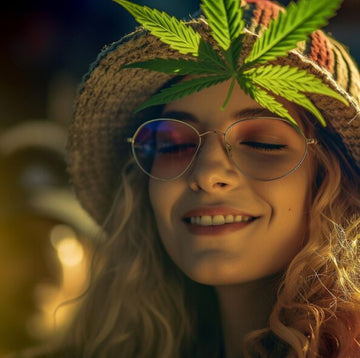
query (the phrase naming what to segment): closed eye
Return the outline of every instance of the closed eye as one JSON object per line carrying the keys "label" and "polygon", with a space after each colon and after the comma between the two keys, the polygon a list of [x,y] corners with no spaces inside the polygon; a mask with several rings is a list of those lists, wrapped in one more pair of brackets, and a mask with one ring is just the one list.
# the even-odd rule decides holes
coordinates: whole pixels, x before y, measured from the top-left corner
{"label": "closed eye", "polygon": [[160,146],[157,150],[158,153],[162,154],[166,154],[180,152],[184,152],[190,150],[195,150],[197,146],[193,143],[183,143],[181,144],[164,144]]}
{"label": "closed eye", "polygon": [[252,149],[256,150],[265,151],[278,151],[283,149],[287,147],[286,145],[282,144],[269,143],[253,141],[246,141],[239,144],[244,145],[245,145]]}

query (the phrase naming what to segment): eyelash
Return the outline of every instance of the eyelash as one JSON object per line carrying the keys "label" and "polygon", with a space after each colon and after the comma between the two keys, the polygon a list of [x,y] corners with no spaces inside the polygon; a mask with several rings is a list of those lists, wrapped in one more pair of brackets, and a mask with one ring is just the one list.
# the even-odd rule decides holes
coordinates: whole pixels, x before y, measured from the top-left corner
{"label": "eyelash", "polygon": [[157,149],[157,152],[161,154],[164,154],[175,151],[183,151],[195,148],[195,145],[191,143],[185,143],[183,144],[179,144],[175,145],[173,144],[169,145],[165,145]]}
{"label": "eyelash", "polygon": [[240,144],[248,146],[253,149],[257,150],[270,151],[279,151],[285,148],[286,146],[287,145],[279,144],[275,144],[259,142],[252,141],[248,141],[246,142],[241,142]]}

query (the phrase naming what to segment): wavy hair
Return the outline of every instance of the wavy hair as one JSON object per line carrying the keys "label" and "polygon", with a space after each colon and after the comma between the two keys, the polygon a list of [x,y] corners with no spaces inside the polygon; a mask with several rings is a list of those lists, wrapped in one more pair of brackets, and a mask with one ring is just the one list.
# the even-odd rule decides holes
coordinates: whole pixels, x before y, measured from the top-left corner
{"label": "wavy hair", "polygon": [[[78,355],[87,358],[133,357],[142,358],[148,357],[171,358],[220,357],[223,349],[218,306],[214,289],[191,281],[178,269],[165,252],[158,235],[148,195],[147,178],[138,171],[131,159],[121,173],[120,184],[111,212],[105,225],[104,236],[96,249],[92,270],[92,281],[69,336]],[[317,167],[309,218],[307,238],[303,248],[288,266],[278,292],[277,299],[270,317],[268,328],[249,333],[244,342],[244,353],[246,357],[346,358],[360,354],[360,249],[359,245],[360,231],[360,177],[356,168],[352,165],[335,135],[318,128],[317,136],[324,139],[312,151]]]}
{"label": "wavy hair", "polygon": [[[250,333],[246,340],[246,353],[249,358],[253,352],[262,357],[284,357],[313,358],[317,357],[328,358],[340,358],[360,356],[360,184],[359,170],[348,157],[339,137],[333,132],[313,126],[309,123],[309,113],[303,119],[315,136],[322,139],[312,151],[316,164],[316,177],[313,188],[313,199],[310,207],[307,240],[303,248],[290,263],[285,273],[284,279],[279,289],[277,299],[269,320],[269,329]],[[273,348],[275,353],[269,355],[269,347]]]}

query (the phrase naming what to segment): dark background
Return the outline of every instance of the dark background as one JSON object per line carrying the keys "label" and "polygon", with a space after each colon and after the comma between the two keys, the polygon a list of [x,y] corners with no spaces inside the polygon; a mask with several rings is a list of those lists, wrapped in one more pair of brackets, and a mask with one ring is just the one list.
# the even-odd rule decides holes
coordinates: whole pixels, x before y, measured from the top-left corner
{"label": "dark background", "polygon": [[[66,171],[65,156],[66,131],[70,120],[75,93],[82,76],[103,46],[117,40],[133,29],[136,24],[130,15],[112,0],[68,0],[56,1],[35,0],[8,2],[2,6],[0,17],[0,337],[0,356],[4,353],[40,343],[52,335],[44,322],[36,324],[34,313],[40,311],[42,320],[50,315],[46,310],[60,300],[78,294],[84,280],[84,267],[68,265],[72,255],[66,257],[59,255],[60,234],[73,230],[74,242],[81,244],[85,252],[91,252],[92,240],[88,222],[72,195]],[[351,49],[351,55],[360,63],[360,33],[358,19],[360,12],[360,0],[345,0],[336,18],[332,18],[326,30]],[[198,9],[199,1],[189,0],[138,0],[137,3],[161,9],[179,18],[187,17]],[[69,288],[69,276],[73,285]]]}

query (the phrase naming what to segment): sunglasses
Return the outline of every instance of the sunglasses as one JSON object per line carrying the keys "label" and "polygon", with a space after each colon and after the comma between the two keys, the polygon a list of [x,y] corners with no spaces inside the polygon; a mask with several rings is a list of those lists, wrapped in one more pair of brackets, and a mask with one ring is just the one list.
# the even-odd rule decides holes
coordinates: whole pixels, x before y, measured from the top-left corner
{"label": "sunglasses", "polygon": [[163,118],[150,120],[139,126],[132,138],[127,139],[131,143],[133,156],[142,171],[152,178],[165,181],[177,179],[185,173],[193,163],[202,143],[203,137],[209,134],[223,135],[224,145],[230,159],[241,173],[253,179],[263,181],[269,181],[285,177],[297,169],[302,163],[306,157],[308,145],[316,143],[315,139],[305,137],[301,131],[294,128],[286,119],[267,117],[259,117],[240,120],[230,125],[224,132],[217,130],[211,130],[201,133],[193,126],[187,122],[175,119]]}

